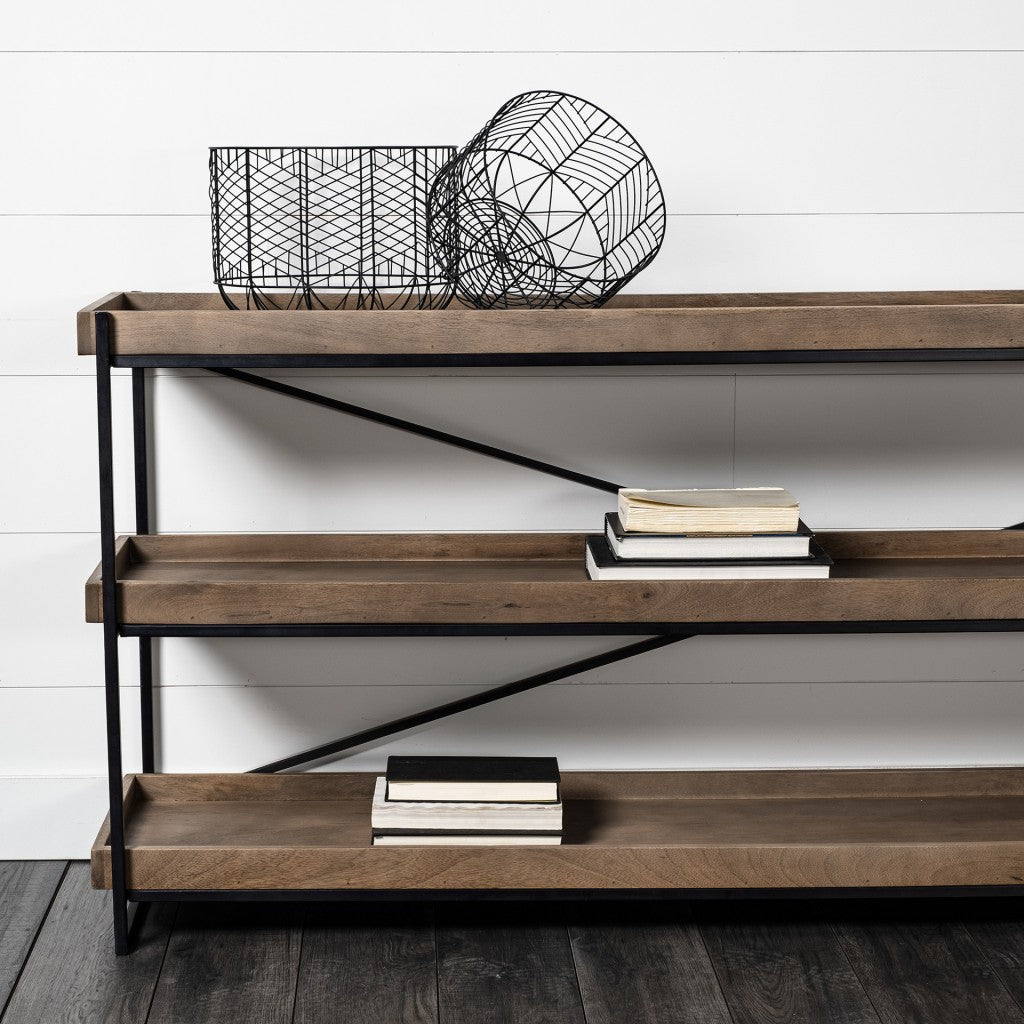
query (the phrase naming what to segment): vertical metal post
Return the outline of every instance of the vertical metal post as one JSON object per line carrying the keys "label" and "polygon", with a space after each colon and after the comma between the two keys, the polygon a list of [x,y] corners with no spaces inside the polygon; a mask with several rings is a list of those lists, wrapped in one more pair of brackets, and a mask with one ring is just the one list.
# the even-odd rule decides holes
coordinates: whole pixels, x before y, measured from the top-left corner
{"label": "vertical metal post", "polygon": [[107,753],[110,812],[109,816],[112,886],[114,945],[116,955],[128,953],[128,917],[125,856],[122,753],[121,747],[120,685],[118,651],[118,610],[115,562],[115,544],[111,380],[110,367],[110,316],[105,311],[95,314],[96,330],[96,364],[99,462],[100,521]]}
{"label": "vertical metal post", "polygon": [[[148,432],[146,393],[146,368],[132,368],[134,466],[136,534],[149,534]],[[140,700],[142,772],[151,774],[155,769],[152,639],[148,637],[139,637]]]}

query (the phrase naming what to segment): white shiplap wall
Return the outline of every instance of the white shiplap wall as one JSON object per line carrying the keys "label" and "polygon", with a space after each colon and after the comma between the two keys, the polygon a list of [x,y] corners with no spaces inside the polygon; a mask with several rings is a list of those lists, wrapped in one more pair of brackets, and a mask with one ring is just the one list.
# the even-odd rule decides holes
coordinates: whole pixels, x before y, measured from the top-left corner
{"label": "white shiplap wall", "polygon": [[[98,557],[93,367],[74,356],[73,311],[111,289],[210,289],[205,148],[212,144],[460,143],[510,94],[544,86],[582,94],[616,113],[649,150],[664,182],[670,216],[664,252],[634,286],[647,291],[704,291],[1019,287],[1024,237],[1024,136],[1014,128],[1024,83],[1024,7],[1008,0],[973,3],[660,2],[521,2],[491,11],[461,0],[370,4],[181,2],[158,10],[126,0],[85,5],[65,0],[7,11],[0,55],[4,155],[0,175],[0,857],[83,856],[102,814],[104,758],[100,632],[82,622],[82,583]],[[807,519],[819,527],[998,526],[1024,519],[1024,382],[1016,366],[835,368],[316,374],[321,390],[639,485],[780,481],[804,499]],[[567,768],[1018,763],[1024,751],[1024,638],[996,635],[702,639],[538,691],[357,753],[348,764],[374,769],[391,750],[555,752]],[[592,528],[608,502],[604,496],[197,374],[161,373],[153,385],[157,525],[163,531]],[[390,716],[615,645],[615,639],[164,641],[158,651],[162,764],[168,770],[241,769]],[[417,497],[407,510],[373,518],[372,487],[400,482]],[[120,529],[131,528],[127,445],[118,450]],[[131,645],[125,645],[126,718],[138,707]],[[119,374],[114,395],[125,441],[129,382]],[[137,765],[137,735],[127,728],[127,768]]]}

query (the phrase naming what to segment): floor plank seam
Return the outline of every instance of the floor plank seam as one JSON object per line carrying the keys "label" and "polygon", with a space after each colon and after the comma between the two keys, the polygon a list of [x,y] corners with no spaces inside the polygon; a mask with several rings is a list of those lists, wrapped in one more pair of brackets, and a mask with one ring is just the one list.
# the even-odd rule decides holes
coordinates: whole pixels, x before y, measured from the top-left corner
{"label": "floor plank seam", "polygon": [[858,971],[854,962],[850,955],[842,936],[833,921],[829,921],[828,926],[834,937],[838,948],[861,988],[879,1024],[884,1024],[886,1018],[881,1013],[864,979]]}
{"label": "floor plank seam", "polygon": [[298,1004],[299,987],[302,980],[303,956],[305,948],[305,934],[309,919],[309,910],[307,905],[301,909],[299,936],[299,946],[296,962],[295,980],[293,988],[291,1011],[289,1017],[290,1024],[295,1024],[296,1015]]}
{"label": "floor plank seam", "polygon": [[706,957],[711,968],[725,1007],[732,1024],[738,1024],[716,963],[705,938],[701,921],[690,903],[684,903],[680,905],[683,912],[695,928]]}
{"label": "floor plank seam", "polygon": [[972,946],[978,950],[984,961],[990,968],[1002,988],[1010,998],[1013,1003],[1018,1006],[1023,1018],[1024,1016],[1024,1005],[1011,988],[1007,985],[1002,972],[997,964],[993,961],[984,947],[977,942],[973,933],[964,920],[959,920],[957,923],[963,930]]}
{"label": "floor plank seam", "polygon": [[437,901],[431,903],[431,918],[434,952],[435,974],[435,1020],[437,1024],[441,1024],[441,1003],[439,963],[437,933]]}
{"label": "floor plank seam", "polygon": [[563,903],[560,916],[568,945],[573,966],[581,1010],[585,1024],[589,1024],[589,1018],[578,966],[575,947],[572,938],[572,932],[566,919],[566,905]]}
{"label": "floor plank seam", "polygon": [[177,920],[180,904],[176,903],[168,926],[159,966],[155,973],[143,1023],[148,1024],[166,960],[171,940]]}
{"label": "floor plank seam", "polygon": [[23,976],[35,950],[40,935],[49,917],[55,902],[68,874],[72,862],[64,861],[64,867],[51,894],[44,911],[40,916],[30,943],[7,997],[0,1011],[0,1024],[6,1019],[7,1012],[13,1000]]}

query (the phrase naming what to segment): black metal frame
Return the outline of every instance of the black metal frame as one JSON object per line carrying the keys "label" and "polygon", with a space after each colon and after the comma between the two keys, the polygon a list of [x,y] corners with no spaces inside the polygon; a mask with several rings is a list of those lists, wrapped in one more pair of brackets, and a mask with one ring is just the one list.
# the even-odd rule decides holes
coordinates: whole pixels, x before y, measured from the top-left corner
{"label": "black metal frame", "polygon": [[[257,890],[128,890],[126,874],[118,637],[139,639],[143,774],[156,771],[152,639],[158,637],[474,636],[495,635],[649,636],[643,640],[362,731],[253,769],[265,773],[285,770],[573,675],[700,635],[857,633],[1007,632],[1024,630],[1024,619],[1005,620],[724,623],[544,623],[521,625],[439,624],[330,624],[237,626],[125,624],[120,621],[116,576],[113,484],[111,368],[131,367],[136,534],[148,534],[151,530],[146,368],[207,368],[232,379],[608,492],[619,487],[611,482],[238,370],[260,368],[461,365],[614,365],[900,361],[979,361],[1024,359],[1024,349],[956,349],[872,352],[665,353],[521,356],[504,354],[465,357],[313,356],[118,356],[113,352],[112,317],[102,310],[95,314],[104,667],[114,945],[117,955],[128,953],[130,938],[128,906],[164,900],[407,899],[413,893],[372,891],[281,892]],[[576,890],[547,893],[531,890],[528,898],[718,897],[779,895],[779,891]],[[966,895],[1003,893],[990,887],[961,887],[855,890],[858,895]],[[416,892],[419,898],[517,898],[523,891],[490,890],[469,892]],[[847,896],[851,890],[800,890],[799,895]]]}
{"label": "black metal frame", "polygon": [[332,890],[261,890],[250,895],[234,890],[128,890],[129,899],[141,902],[232,902],[239,901],[281,903],[331,902],[414,902],[443,900],[463,902],[504,901],[575,901],[592,899],[606,901],[664,900],[694,901],[846,899],[977,898],[1024,901],[1020,885],[975,885],[966,886],[878,887],[744,889],[714,888],[690,889],[516,889],[454,889]]}
{"label": "black metal frame", "polygon": [[526,353],[413,354],[365,353],[350,355],[257,354],[242,358],[232,355],[137,354],[118,357],[113,365],[134,368],[232,368],[242,366],[251,369],[466,367],[640,366],[699,365],[785,365],[789,364],[850,363],[1015,361],[1024,360],[1024,346],[1012,348],[886,349],[807,349],[748,351],[685,351]]}

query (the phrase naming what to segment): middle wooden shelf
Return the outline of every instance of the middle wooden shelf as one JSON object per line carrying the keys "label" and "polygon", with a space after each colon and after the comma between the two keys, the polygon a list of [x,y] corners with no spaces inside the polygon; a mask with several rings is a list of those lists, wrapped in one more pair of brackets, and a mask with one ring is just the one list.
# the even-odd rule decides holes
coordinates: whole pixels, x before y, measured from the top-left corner
{"label": "middle wooden shelf", "polygon": [[[764,623],[766,633],[794,624],[893,624],[914,628],[942,628],[943,624],[1009,629],[1024,627],[1024,532],[973,529],[968,531],[839,531],[818,533],[818,541],[836,562],[829,580],[589,581],[584,570],[582,533],[395,534],[198,534],[125,536],[118,540],[116,560],[120,624],[178,627],[328,624],[351,625],[467,625],[497,631],[547,625],[625,627],[622,632],[657,632],[665,623],[703,627]],[[87,620],[101,621],[101,575],[98,568],[86,584]]]}

